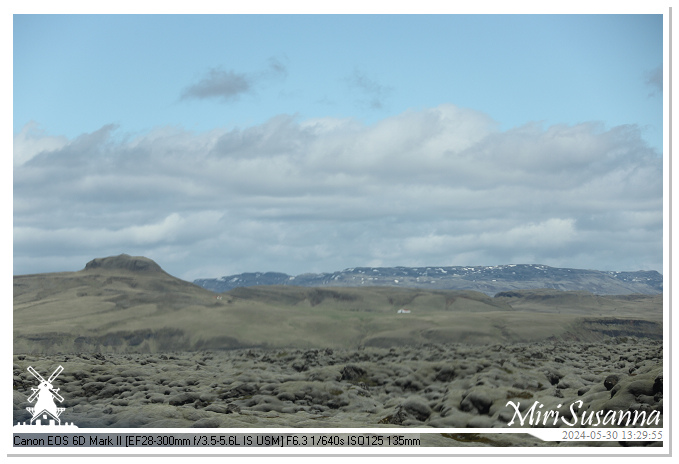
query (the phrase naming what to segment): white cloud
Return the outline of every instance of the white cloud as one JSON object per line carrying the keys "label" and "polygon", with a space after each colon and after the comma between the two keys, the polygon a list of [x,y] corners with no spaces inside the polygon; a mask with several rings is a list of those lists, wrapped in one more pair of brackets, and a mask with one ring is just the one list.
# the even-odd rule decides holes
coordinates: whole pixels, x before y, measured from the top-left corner
{"label": "white cloud", "polygon": [[16,274],[60,269],[36,269],[36,254],[56,255],[98,257],[116,253],[145,254],[178,276],[197,278],[200,271],[221,269],[224,274],[258,270],[294,273],[328,271],[363,265],[432,265],[501,264],[529,259],[543,264],[621,270],[662,265],[662,159],[644,144],[636,127],[605,128],[597,124],[546,127],[532,124],[502,132],[488,115],[451,105],[407,112],[366,127],[353,120],[320,119],[305,121],[282,115],[258,126],[231,130],[218,129],[196,134],[177,128],[161,128],[134,138],[116,138],[113,126],[71,140],[55,139],[43,133],[15,137],[15,150],[25,161],[14,166],[14,258]]}
{"label": "white cloud", "polygon": [[359,104],[373,110],[380,110],[385,106],[387,97],[392,93],[392,89],[367,76],[365,72],[356,68],[351,75],[345,79],[349,87],[353,90],[357,91],[363,97],[359,99]]}
{"label": "white cloud", "polygon": [[182,99],[191,98],[205,99],[208,98],[220,98],[226,100],[235,99],[238,95],[252,91],[252,79],[245,74],[232,71],[226,71],[219,69],[211,69],[200,81],[187,87],[182,94]]}
{"label": "white cloud", "polygon": [[181,94],[181,99],[218,99],[224,101],[231,101],[236,99],[241,95],[253,92],[255,88],[267,80],[284,78],[287,74],[287,67],[283,60],[276,57],[271,57],[268,61],[267,67],[262,71],[255,73],[244,73],[231,70],[227,71],[220,68],[213,68],[207,71],[205,75],[197,82],[186,87]]}
{"label": "white cloud", "polygon": [[15,166],[21,165],[28,161],[40,153],[55,151],[64,147],[68,142],[67,137],[49,136],[34,122],[30,122],[24,126],[20,132],[14,135],[13,154],[13,161]]}
{"label": "white cloud", "polygon": [[663,90],[663,66],[659,64],[659,66],[650,71],[646,73],[645,78],[645,84],[653,89],[653,92],[649,95],[654,95],[656,91],[662,94]]}

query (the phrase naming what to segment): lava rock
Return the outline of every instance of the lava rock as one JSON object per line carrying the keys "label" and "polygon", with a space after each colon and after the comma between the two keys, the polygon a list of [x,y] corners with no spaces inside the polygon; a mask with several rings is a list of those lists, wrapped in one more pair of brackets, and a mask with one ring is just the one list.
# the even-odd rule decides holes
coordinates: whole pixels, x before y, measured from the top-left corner
{"label": "lava rock", "polygon": [[364,377],[368,373],[363,369],[354,365],[347,365],[342,369],[341,374],[341,380],[353,381]]}
{"label": "lava rock", "polygon": [[604,385],[609,392],[619,381],[619,376],[613,374],[608,376],[607,376],[605,380],[604,381]]}

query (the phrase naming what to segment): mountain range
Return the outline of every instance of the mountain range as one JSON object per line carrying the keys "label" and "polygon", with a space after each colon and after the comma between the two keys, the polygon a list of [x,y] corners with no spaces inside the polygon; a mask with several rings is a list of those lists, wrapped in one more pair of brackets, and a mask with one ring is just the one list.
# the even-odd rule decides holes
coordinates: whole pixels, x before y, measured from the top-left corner
{"label": "mountain range", "polygon": [[[404,288],[394,282],[388,286],[377,285],[309,287],[289,285],[264,285],[234,288],[226,293],[216,293],[170,275],[151,259],[126,255],[92,259],[81,271],[13,276],[13,345],[15,353],[149,352],[219,350],[254,347],[267,348],[354,348],[362,346],[386,347],[440,343],[486,344],[491,343],[521,343],[549,340],[601,341],[609,337],[635,337],[662,339],[663,294],[596,295],[590,292],[547,289],[510,289],[491,296],[471,290]],[[391,279],[400,281],[419,278],[401,273]]]}
{"label": "mountain range", "polygon": [[600,295],[659,294],[663,292],[663,276],[656,271],[617,272],[552,267],[538,264],[509,264],[494,266],[401,267],[355,267],[332,273],[304,274],[294,276],[277,272],[264,272],[244,273],[216,278],[195,279],[194,284],[217,293],[225,292],[238,287],[249,287],[263,285],[286,285],[308,287],[356,287],[383,286],[437,290],[474,290],[492,296],[500,292],[543,288],[567,291],[585,291]]}

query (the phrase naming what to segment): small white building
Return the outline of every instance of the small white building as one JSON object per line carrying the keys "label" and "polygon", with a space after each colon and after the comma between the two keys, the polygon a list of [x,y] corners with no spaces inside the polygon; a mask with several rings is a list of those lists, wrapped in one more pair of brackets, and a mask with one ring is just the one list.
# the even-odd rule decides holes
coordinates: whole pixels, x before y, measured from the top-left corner
{"label": "small white building", "polygon": [[412,311],[404,308],[402,308],[397,311],[398,314],[410,314],[411,312]]}

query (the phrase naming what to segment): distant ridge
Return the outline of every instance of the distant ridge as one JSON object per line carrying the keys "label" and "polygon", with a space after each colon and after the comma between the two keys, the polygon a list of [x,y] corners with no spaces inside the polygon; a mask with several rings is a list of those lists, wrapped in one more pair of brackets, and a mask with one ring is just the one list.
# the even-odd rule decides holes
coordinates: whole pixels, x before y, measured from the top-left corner
{"label": "distant ridge", "polygon": [[289,285],[309,287],[341,287],[386,286],[444,290],[474,290],[492,296],[500,292],[545,288],[566,291],[587,291],[598,295],[657,294],[663,293],[663,276],[656,271],[616,272],[553,267],[537,264],[508,264],[495,266],[402,267],[358,267],[332,273],[306,274],[295,276],[274,272],[245,273],[218,278],[194,280],[194,284],[217,293],[225,292],[238,287],[249,287],[263,285]]}

